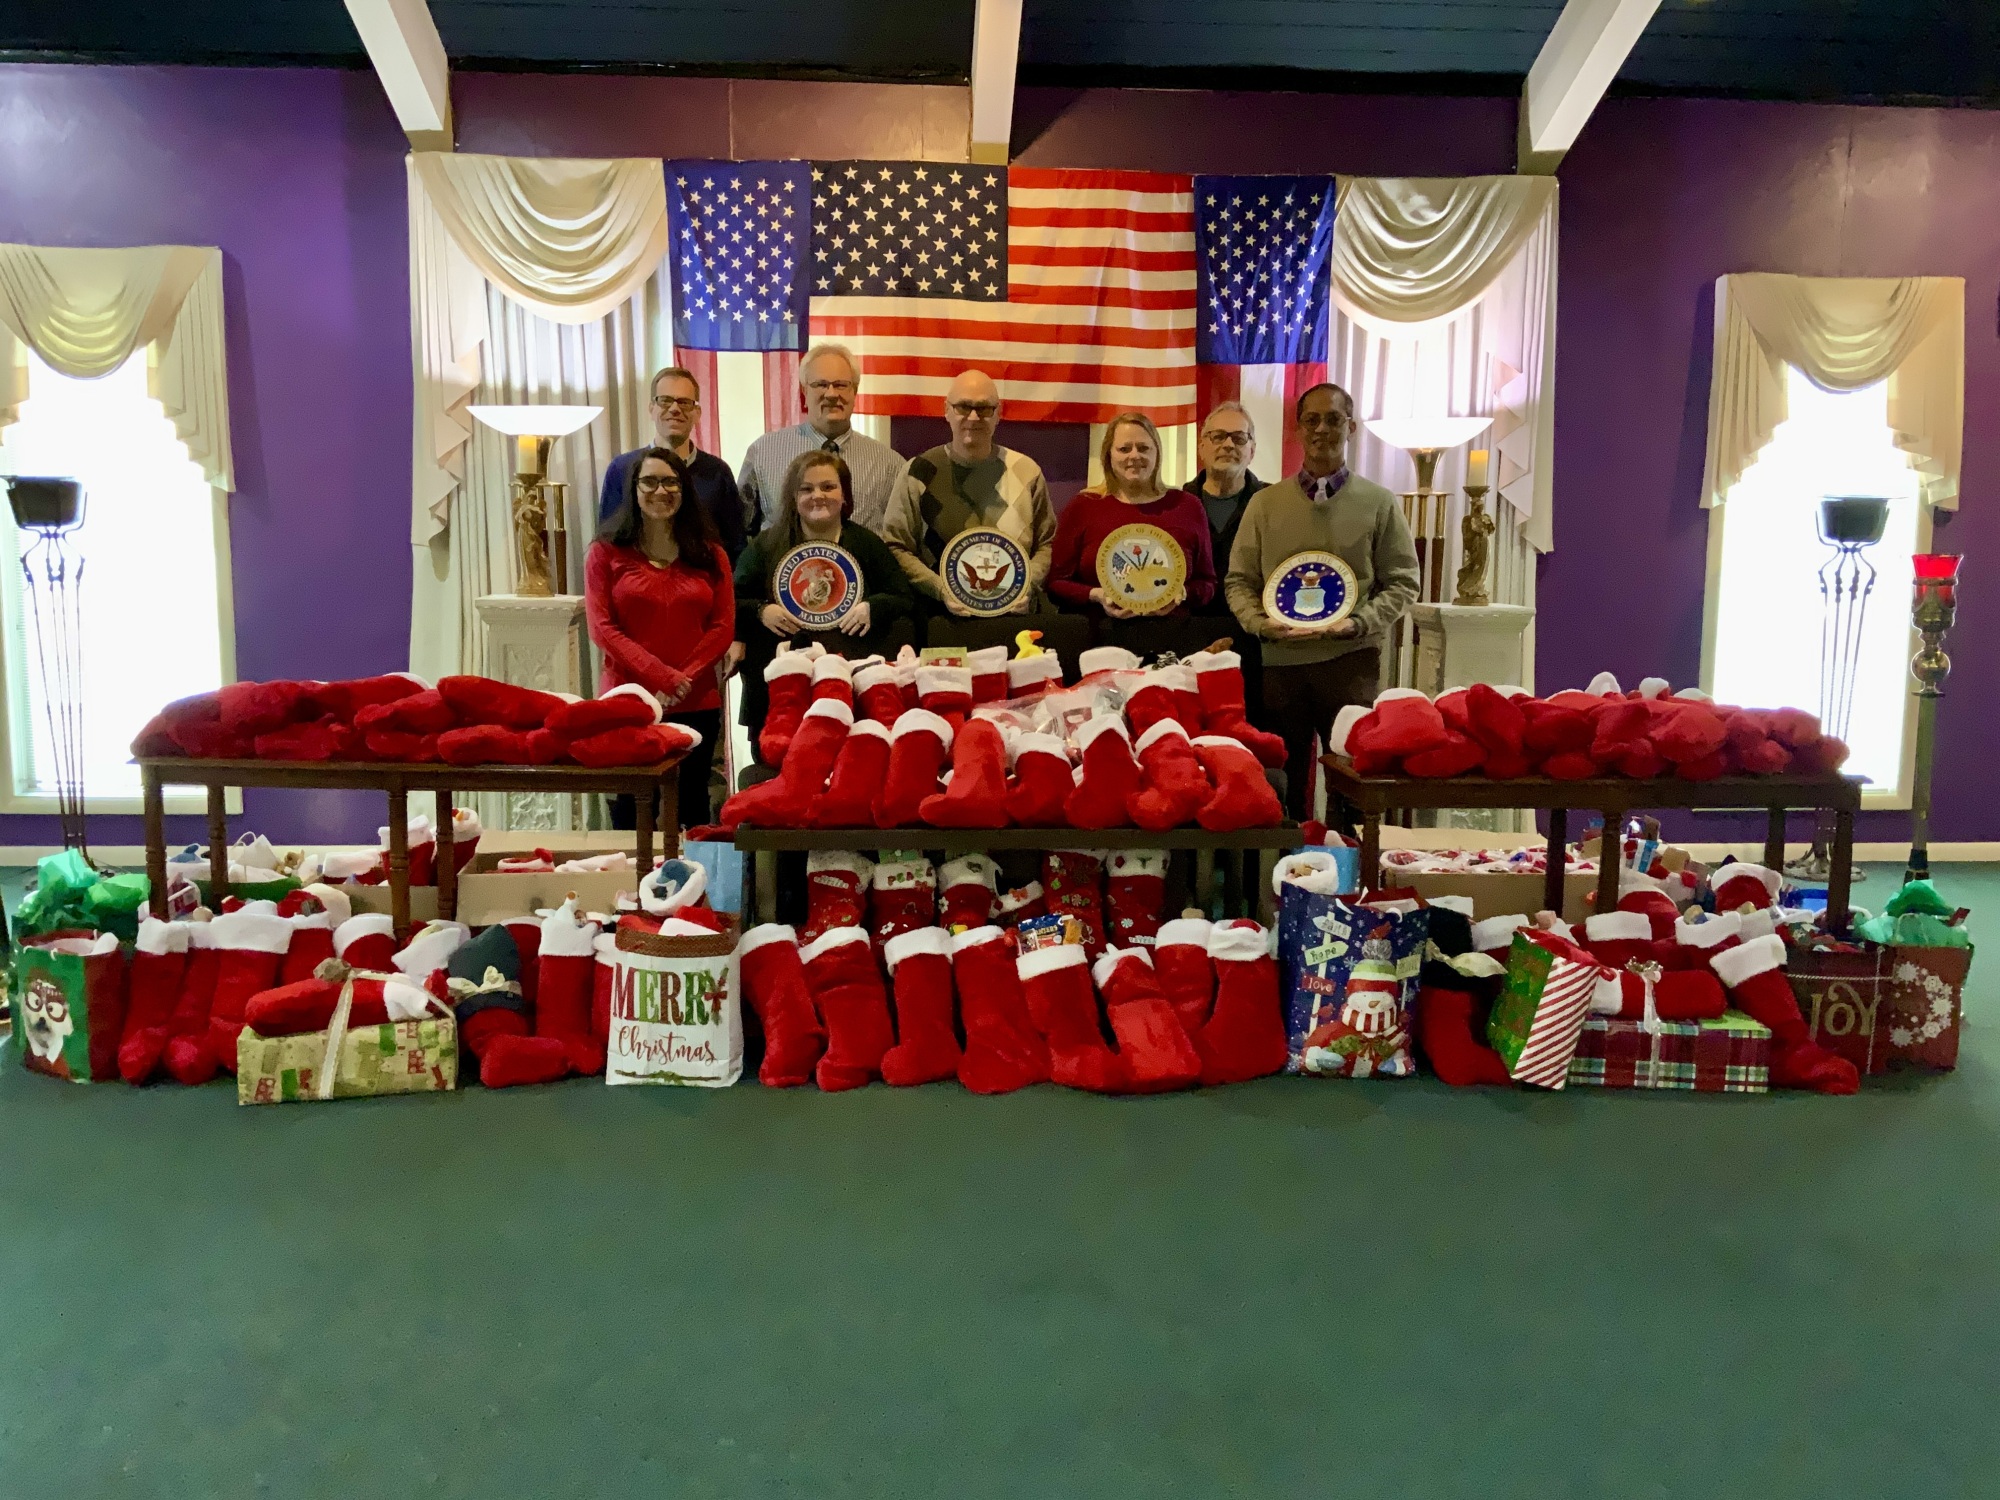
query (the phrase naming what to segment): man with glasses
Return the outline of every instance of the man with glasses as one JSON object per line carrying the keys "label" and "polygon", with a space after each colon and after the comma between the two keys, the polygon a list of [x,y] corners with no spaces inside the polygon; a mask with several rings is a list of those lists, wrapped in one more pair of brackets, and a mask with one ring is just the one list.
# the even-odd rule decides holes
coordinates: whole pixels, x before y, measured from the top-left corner
{"label": "man with glasses", "polygon": [[[700,415],[700,389],[693,375],[682,367],[667,367],[658,372],[651,383],[651,412],[657,444],[672,451],[687,467],[695,499],[708,511],[723,545],[733,563],[745,547],[744,514],[735,476],[723,459],[699,450],[691,437]],[[606,468],[600,499],[600,520],[608,519],[622,502],[628,472],[649,445],[616,456]]]}
{"label": "man with glasses", "polygon": [[[1267,485],[1248,469],[1256,454],[1254,426],[1247,410],[1239,402],[1231,401],[1220,404],[1203,422],[1198,435],[1198,456],[1201,468],[1186,487],[1203,503],[1211,530],[1212,555],[1225,569],[1244,513],[1251,498]],[[1231,608],[1220,589],[1210,603],[1193,611],[1198,614],[1229,615]]]}
{"label": "man with glasses", "polygon": [[812,448],[838,454],[847,464],[852,482],[853,510],[848,519],[880,535],[884,513],[902,477],[904,461],[892,448],[852,428],[859,387],[859,369],[851,353],[840,344],[822,343],[811,348],[801,361],[799,379],[807,413],[806,422],[758,437],[747,449],[743,462],[742,493],[746,521],[753,534],[771,522],[779,510],[784,477],[794,459]]}
{"label": "man with glasses", "polygon": [[971,613],[944,588],[937,570],[945,546],[964,529],[989,528],[1007,535],[1029,559],[1028,587],[1011,610],[1023,614],[1034,608],[1050,571],[1056,520],[1044,473],[1032,459],[995,442],[1002,404],[996,383],[982,371],[966,370],[953,380],[943,403],[951,440],[910,460],[880,532],[918,593],[932,606],[960,615]]}
{"label": "man with glasses", "polygon": [[[1382,641],[1417,598],[1420,576],[1413,541],[1397,498],[1384,487],[1349,473],[1345,454],[1354,419],[1351,397],[1337,385],[1320,384],[1300,395],[1295,410],[1304,461],[1300,473],[1262,488],[1247,505],[1230,553],[1224,591],[1238,623],[1262,639],[1264,707],[1274,731],[1285,737],[1287,751],[1288,813],[1301,821],[1308,815],[1313,740],[1326,734],[1341,706],[1371,702],[1378,691]],[[1312,549],[1342,556],[1356,574],[1358,603],[1353,613],[1330,630],[1304,630],[1265,615],[1262,596],[1266,578],[1287,558]]]}

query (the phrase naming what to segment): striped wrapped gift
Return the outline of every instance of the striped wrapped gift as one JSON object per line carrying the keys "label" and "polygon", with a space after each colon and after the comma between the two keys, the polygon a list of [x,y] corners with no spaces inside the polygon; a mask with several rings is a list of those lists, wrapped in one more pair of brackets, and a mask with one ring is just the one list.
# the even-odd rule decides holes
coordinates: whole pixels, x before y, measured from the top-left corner
{"label": "striped wrapped gift", "polygon": [[1642,1021],[1593,1016],[1585,1021],[1568,1069],[1568,1083],[1621,1088],[1678,1089],[1714,1092],[1768,1092],[1772,1031],[1743,1013],[1730,1010],[1718,1019],[1693,1022],[1655,1022],[1651,1029]]}

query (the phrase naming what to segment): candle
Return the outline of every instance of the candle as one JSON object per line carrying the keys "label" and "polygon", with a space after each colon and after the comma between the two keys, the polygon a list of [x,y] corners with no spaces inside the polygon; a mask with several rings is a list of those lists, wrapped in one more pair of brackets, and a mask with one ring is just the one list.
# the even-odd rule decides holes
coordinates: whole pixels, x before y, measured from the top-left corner
{"label": "candle", "polygon": [[1469,452],[1465,484],[1469,488],[1488,486],[1489,451],[1484,449],[1474,449]]}
{"label": "candle", "polygon": [[1960,554],[1917,554],[1912,558],[1915,575],[1919,580],[1930,581],[1941,580],[1955,582],[1961,558]]}

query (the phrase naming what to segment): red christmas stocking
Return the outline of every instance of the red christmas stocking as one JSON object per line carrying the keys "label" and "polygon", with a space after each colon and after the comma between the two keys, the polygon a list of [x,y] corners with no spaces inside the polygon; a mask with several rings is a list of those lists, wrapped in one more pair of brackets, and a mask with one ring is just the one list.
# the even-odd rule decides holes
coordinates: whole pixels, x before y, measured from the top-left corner
{"label": "red christmas stocking", "polygon": [[1246,1081],[1282,1071],[1290,1052],[1280,1001],[1277,964],[1267,951],[1267,932],[1253,920],[1218,924],[1210,935],[1209,954],[1218,980],[1214,1011],[1195,1042],[1201,1058],[1201,1082],[1206,1086]]}
{"label": "red christmas stocking", "polygon": [[[598,1044],[608,1049],[611,1001],[616,977],[617,944],[615,932],[600,932],[594,944],[591,1004],[591,1031]],[[524,952],[524,976],[530,967]]]}
{"label": "red christmas stocking", "polygon": [[659,702],[644,687],[628,683],[612,688],[597,698],[566,701],[547,715],[542,729],[563,745],[617,729],[646,727],[659,723],[663,713]]}
{"label": "red christmas stocking", "polygon": [[1130,826],[1127,804],[1140,787],[1140,772],[1123,719],[1114,714],[1091,719],[1077,731],[1076,738],[1082,760],[1080,775],[1064,806],[1068,825],[1082,830]]}
{"label": "red christmas stocking", "polygon": [[998,927],[981,927],[955,937],[952,942],[952,969],[966,1041],[957,1074],[962,1085],[975,1094],[999,1094],[1050,1079],[1048,1047],[1031,1022],[1007,931]]}
{"label": "red christmas stocking", "polygon": [[890,730],[872,718],[857,721],[851,728],[838,753],[825,793],[811,805],[812,826],[819,828],[864,828],[873,826],[873,801],[885,778],[891,750]]}
{"label": "red christmas stocking", "polygon": [[1652,925],[1645,913],[1618,911],[1593,915],[1585,921],[1583,944],[1598,961],[1615,969],[1623,969],[1630,963],[1663,962],[1662,945],[1655,942]]}
{"label": "red christmas stocking", "polygon": [[502,924],[513,939],[519,960],[521,992],[529,1012],[533,1013],[538,994],[539,956],[542,919],[529,915],[509,919]]}
{"label": "red christmas stocking", "polygon": [[873,806],[875,827],[894,828],[918,821],[924,801],[936,792],[939,773],[951,746],[954,732],[951,725],[936,713],[920,708],[904,712],[891,732],[891,749],[887,769]]}
{"label": "red christmas stocking", "polygon": [[942,903],[939,925],[951,932],[962,932],[986,926],[993,921],[997,887],[997,865],[989,856],[975,853],[947,862],[938,872]]}
{"label": "red christmas stocking", "polygon": [[128,963],[117,937],[109,932],[101,934],[83,959],[87,1016],[88,1058],[89,1078],[97,1082],[110,1081],[118,1076],[118,1056],[128,1004]]}
{"label": "red christmas stocking", "polygon": [[1041,697],[1061,686],[1062,670],[1060,658],[1052,653],[1045,652],[1031,657],[1018,657],[1007,664],[1008,695],[1016,699],[1031,699]]}
{"label": "red christmas stocking", "polygon": [[209,1024],[215,988],[221,970],[221,955],[213,929],[216,921],[192,924],[189,935],[189,959],[169,1025],[164,1059],[167,1075],[188,1086],[203,1084],[215,1078],[219,1065],[209,1039]]}
{"label": "red christmas stocking", "polygon": [[1468,688],[1465,701],[1469,732],[1481,747],[1485,772],[1490,778],[1511,779],[1530,774],[1534,764],[1525,746],[1526,722],[1520,702],[1527,696],[1524,690],[1513,688],[1497,689],[1481,682]]}
{"label": "red christmas stocking", "polygon": [[1093,956],[1102,950],[1106,943],[1103,901],[1103,863],[1097,855],[1084,851],[1052,851],[1044,855],[1042,868],[1045,897],[1050,913],[1074,917],[1082,928],[1085,952]]}
{"label": "red christmas stocking", "polygon": [[886,989],[867,932],[852,927],[833,930],[801,951],[807,987],[827,1028],[828,1047],[815,1068],[815,1079],[821,1091],[832,1092],[863,1086],[881,1076],[881,1060],[894,1042]]}
{"label": "red christmas stocking", "polygon": [[1012,744],[1013,776],[1008,789],[1008,815],[1014,824],[1025,827],[1058,827],[1064,824],[1066,803],[1075,785],[1074,773],[1062,741],[1052,734],[1031,733],[1017,736]]}
{"label": "red christmas stocking", "polygon": [[892,727],[905,708],[897,679],[897,669],[892,665],[883,663],[862,668],[854,674],[852,685],[858,707],[867,720],[887,728]]}
{"label": "red christmas stocking", "polygon": [[1469,987],[1481,981],[1463,979],[1465,986],[1426,983],[1417,1000],[1415,1037],[1441,1081],[1453,1086],[1510,1085],[1511,1079],[1499,1054],[1475,1035],[1475,1021],[1480,1036],[1484,1029],[1483,1011],[1490,1008]]}
{"label": "red christmas stocking", "polygon": [[810,943],[837,927],[860,927],[863,923],[874,864],[864,856],[847,850],[814,850],[807,855],[807,917],[799,935],[803,942]]}
{"label": "red christmas stocking", "polygon": [[908,932],[937,924],[936,875],[928,860],[920,856],[886,859],[876,865],[872,873],[869,900],[869,927],[879,944]]}
{"label": "red christmas stocking", "polygon": [[803,652],[782,649],[764,669],[763,676],[769,697],[769,706],[758,736],[758,759],[767,766],[781,767],[793,736],[797,731],[811,695],[813,660]]}
{"label": "red christmas stocking", "polygon": [[1201,707],[1204,732],[1223,735],[1242,743],[1262,765],[1275,769],[1284,767],[1287,758],[1282,737],[1254,728],[1245,717],[1245,690],[1240,656],[1235,651],[1197,653],[1191,660]]}
{"label": "red christmas stocking", "polygon": [[1145,672],[1125,701],[1124,712],[1130,732],[1137,738],[1162,721],[1179,721],[1179,700],[1175,693],[1176,674],[1185,675],[1187,688],[1193,689],[1195,679],[1190,668],[1179,667],[1155,669]]}
{"label": "red christmas stocking", "polygon": [[295,983],[313,976],[321,961],[338,956],[334,937],[341,924],[350,920],[352,908],[349,898],[337,888],[326,884],[315,884],[290,893],[279,906],[279,914],[291,920],[291,935],[277,981],[280,985]]}
{"label": "red christmas stocking", "polygon": [[953,772],[947,789],[922,799],[918,816],[931,827],[967,829],[995,829],[1007,827],[1007,756],[1001,729],[987,719],[971,719],[956,731],[953,743]]}
{"label": "red christmas stocking", "polygon": [[1086,954],[1082,946],[1063,944],[1020,954],[1016,962],[1030,1018],[1048,1042],[1051,1080],[1063,1086],[1102,1093],[1126,1092],[1129,1081],[1125,1066],[1103,1037]]}
{"label": "red christmas stocking", "polygon": [[1671,969],[1709,971],[1714,956],[1740,945],[1742,938],[1742,918],[1737,913],[1729,913],[1719,917],[1711,916],[1701,922],[1677,921],[1671,955],[1665,961]]}
{"label": "red christmas stocking", "polygon": [[1093,972],[1114,1035],[1129,1091],[1137,1093],[1163,1092],[1191,1086],[1202,1076],[1202,1060],[1162,991],[1145,950],[1110,948],[1096,962]]}
{"label": "red christmas stocking", "polygon": [[1258,762],[1234,738],[1202,734],[1192,743],[1214,789],[1197,813],[1199,825],[1212,831],[1232,831],[1250,827],[1276,826],[1284,822],[1283,808]]}
{"label": "red christmas stocking", "polygon": [[930,1083],[956,1076],[962,1056],[953,1023],[953,1000],[950,935],[941,927],[928,927],[906,933],[884,944],[884,959],[893,977],[897,1041],[881,1059],[881,1074],[886,1084],[901,1087]]}
{"label": "red christmas stocking", "polygon": [[189,949],[189,923],[167,922],[148,917],[139,926],[131,964],[126,1015],[118,1050],[118,1072],[125,1082],[136,1086],[150,1081],[162,1062],[172,1016],[183,984]]}
{"label": "red christmas stocking", "polygon": [[1047,914],[1047,904],[1043,888],[1039,881],[1030,881],[1026,885],[1012,888],[1001,894],[995,904],[993,920],[1000,926],[1008,929],[1017,928],[1022,922]]}
{"label": "red christmas stocking", "polygon": [[920,667],[915,674],[919,705],[924,709],[941,717],[955,734],[963,724],[972,704],[972,675],[967,667]]}
{"label": "red christmas stocking", "polygon": [[1210,782],[1184,728],[1175,719],[1162,719],[1141,734],[1135,747],[1142,772],[1141,786],[1128,799],[1127,810],[1133,823],[1147,830],[1160,831],[1192,823],[1213,792]]}
{"label": "red christmas stocking", "polygon": [[1161,989],[1190,1038],[1196,1036],[1209,1019],[1214,993],[1214,973],[1207,949],[1213,923],[1204,918],[1177,918],[1161,926],[1153,950],[1154,967]]}
{"label": "red christmas stocking", "polygon": [[719,818],[723,826],[806,827],[812,805],[819,798],[852,726],[852,709],[836,700],[821,700],[807,709],[786,751],[784,764],[775,778],[732,795],[725,803]]}
{"label": "red christmas stocking", "polygon": [[1007,649],[1005,644],[969,651],[966,656],[966,668],[970,675],[971,701],[974,705],[1005,700],[1008,696]]}
{"label": "red christmas stocking", "polygon": [[543,919],[536,963],[538,969],[534,1014],[536,1036],[561,1040],[570,1070],[585,1077],[604,1073],[607,1049],[595,1037],[590,1019],[598,923],[581,919],[573,896]]}
{"label": "red christmas stocking", "polygon": [[[245,909],[216,917],[208,926],[217,951],[216,982],[211,1002],[206,1046],[215,1066],[234,1074],[236,1065],[237,1038],[243,1027],[245,1006],[251,996],[283,982],[279,977],[293,936],[293,922],[272,912]],[[169,1043],[169,1068],[180,1078],[185,1070],[199,1074],[206,1065],[183,1053],[183,1061],[175,1067],[176,1045]],[[199,1081],[215,1076],[211,1069]]]}
{"label": "red christmas stocking", "polygon": [[1853,1064],[1814,1043],[1783,970],[1785,951],[1783,939],[1772,933],[1716,955],[1710,965],[1737,1007],[1773,1031],[1771,1082],[1778,1087],[1806,1089],[1829,1094],[1852,1094],[1858,1090],[1858,1072]]}
{"label": "red christmas stocking", "polygon": [[1151,946],[1159,930],[1164,914],[1168,854],[1163,850],[1122,850],[1109,852],[1105,865],[1106,875],[1107,943],[1116,947]]}
{"label": "red christmas stocking", "polygon": [[854,695],[852,683],[853,671],[851,663],[844,657],[830,653],[819,657],[813,664],[811,677],[810,702],[831,700],[840,702],[852,709],[854,705]]}
{"label": "red christmas stocking", "polygon": [[799,954],[797,936],[791,927],[776,923],[759,925],[743,935],[737,951],[744,998],[757,1018],[764,1036],[764,1054],[758,1078],[766,1087],[796,1087],[812,1081],[814,1070],[826,1047],[826,1033],[815,1010]]}

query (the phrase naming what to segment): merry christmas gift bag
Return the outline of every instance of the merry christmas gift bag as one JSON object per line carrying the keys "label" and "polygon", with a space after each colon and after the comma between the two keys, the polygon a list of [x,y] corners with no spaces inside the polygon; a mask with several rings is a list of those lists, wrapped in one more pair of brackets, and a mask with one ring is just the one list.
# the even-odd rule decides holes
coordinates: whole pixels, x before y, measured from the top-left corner
{"label": "merry christmas gift bag", "polygon": [[1281,907],[1280,947],[1289,1045],[1288,1072],[1322,1076],[1367,1077],[1410,1077],[1417,1072],[1411,1043],[1416,982],[1427,940],[1428,913],[1422,909],[1398,911],[1360,905],[1322,892],[1295,888]]}
{"label": "merry christmas gift bag", "polygon": [[736,920],[727,917],[721,932],[697,932],[692,923],[668,921],[658,934],[619,928],[614,962],[605,1081],[612,1085],[641,1084],[719,1088],[736,1084],[743,1068],[743,1031],[734,952],[737,938]]}
{"label": "merry christmas gift bag", "polygon": [[1513,935],[1503,987],[1489,1017],[1487,1037],[1515,1080],[1554,1089],[1563,1088],[1598,984],[1607,980],[1616,983],[1615,971],[1598,964],[1578,946],[1546,932],[1520,930]]}

